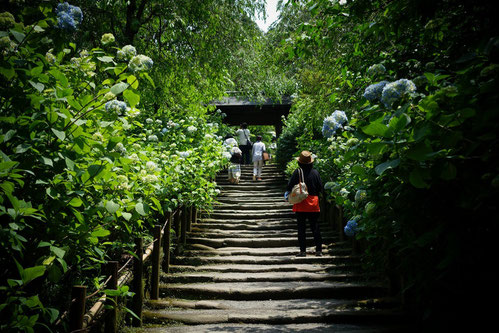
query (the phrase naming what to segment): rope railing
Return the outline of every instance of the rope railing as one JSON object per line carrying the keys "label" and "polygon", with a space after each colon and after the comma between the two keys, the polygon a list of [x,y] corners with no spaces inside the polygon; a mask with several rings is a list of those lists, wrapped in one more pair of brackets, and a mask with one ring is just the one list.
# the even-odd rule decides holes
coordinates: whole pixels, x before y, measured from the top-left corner
{"label": "rope railing", "polygon": [[[117,296],[107,296],[103,291],[106,287],[114,291],[134,278],[132,282],[134,295],[131,309],[139,319],[132,318],[132,326],[142,326],[142,309],[144,290],[142,279],[144,261],[152,260],[152,266],[150,298],[156,300],[159,296],[159,277],[161,270],[161,248],[163,248],[163,271],[168,273],[170,262],[170,229],[174,228],[176,235],[175,255],[179,255],[180,243],[185,243],[186,232],[191,230],[191,225],[197,221],[197,210],[194,206],[188,208],[184,206],[169,212],[163,223],[154,228],[153,240],[144,249],[142,238],[136,238],[135,255],[130,258],[118,269],[118,262],[108,262],[108,269],[111,273],[106,275],[106,279],[100,287],[90,295],[86,296],[86,286],[73,286],[69,310],[63,313],[55,324],[60,325],[69,315],[69,331],[73,333],[88,331],[95,323],[97,318],[100,318],[105,305],[111,305],[104,315],[104,332],[117,332],[116,312]],[[93,304],[89,311],[85,312],[86,306],[86,301],[100,294],[103,293],[99,299]],[[133,262],[133,268],[129,269],[129,264]]]}

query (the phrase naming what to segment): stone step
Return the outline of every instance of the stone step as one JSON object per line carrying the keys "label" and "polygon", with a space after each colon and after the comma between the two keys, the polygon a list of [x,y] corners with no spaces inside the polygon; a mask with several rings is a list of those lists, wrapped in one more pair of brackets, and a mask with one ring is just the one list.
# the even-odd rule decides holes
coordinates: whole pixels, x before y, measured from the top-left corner
{"label": "stone step", "polygon": [[240,203],[238,204],[222,202],[214,205],[214,209],[218,211],[235,210],[241,211],[254,210],[283,210],[292,211],[292,205],[288,203],[283,201],[275,202],[269,203],[265,202],[259,203]]}
{"label": "stone step", "polygon": [[269,215],[274,216],[272,215],[278,214],[279,216],[284,214],[288,215],[292,214],[294,217],[294,213],[292,210],[292,206],[284,206],[278,207],[262,208],[257,205],[253,206],[249,206],[245,208],[248,208],[244,210],[235,209],[236,207],[227,207],[223,208],[219,207],[214,207],[213,211],[208,216],[213,216],[217,214],[228,214],[238,216],[257,215],[266,214],[265,219]]}
{"label": "stone step", "polygon": [[175,258],[174,263],[181,265],[198,265],[196,266],[215,264],[240,264],[245,265],[249,264],[264,265],[273,265],[297,263],[298,264],[303,264],[307,263],[312,264],[338,264],[358,261],[358,258],[350,255],[331,255],[327,254],[320,257],[318,257],[311,255],[304,257],[297,257],[293,255],[285,256],[264,257],[264,256],[239,255],[227,256],[197,256],[195,257],[179,256]]}
{"label": "stone step", "polygon": [[219,219],[255,219],[278,218],[291,218],[295,217],[295,213],[290,210],[286,211],[281,210],[269,211],[261,211],[255,210],[257,211],[248,211],[240,212],[234,211],[230,212],[224,211],[216,211],[212,212],[209,216],[210,218]]}
{"label": "stone step", "polygon": [[364,275],[356,273],[335,273],[337,274],[322,272],[318,273],[306,272],[270,272],[254,273],[250,274],[246,273],[227,273],[205,272],[186,272],[188,273],[172,274],[163,274],[160,279],[165,283],[191,283],[214,282],[259,282],[257,281],[270,282],[299,281],[338,281],[342,282],[357,281],[365,279]]}
{"label": "stone step", "polygon": [[[297,247],[263,248],[233,247],[225,247],[216,249],[202,246],[197,246],[194,244],[187,248],[184,255],[188,257],[212,255],[227,256],[235,256],[239,255],[272,257],[281,256],[293,256],[297,254]],[[323,255],[346,255],[351,254],[352,251],[350,242],[338,242],[337,243],[323,244]],[[315,250],[307,252],[308,255],[313,255]]]}
{"label": "stone step", "polygon": [[319,299],[334,298],[354,299],[362,297],[378,297],[386,294],[386,288],[378,284],[369,284],[349,282],[341,282],[311,281],[306,283],[294,281],[287,281],[285,282],[235,282],[213,283],[167,284],[160,283],[160,291],[161,297],[179,297],[193,299],[203,299],[207,298],[211,299],[246,300],[269,300],[307,298]]}
{"label": "stone step", "polygon": [[245,187],[243,186],[255,185],[259,185],[264,186],[262,185],[279,186],[287,186],[288,180],[282,177],[272,177],[262,178],[262,180],[253,181],[251,176],[241,178],[238,184],[232,184],[226,176],[225,178],[217,177],[215,180],[218,185],[235,185]]}
{"label": "stone step", "polygon": [[224,195],[226,194],[216,197],[216,203],[233,204],[231,205],[245,204],[252,205],[277,203],[278,204],[289,204],[283,200],[283,195],[276,196],[258,197],[250,197],[239,195],[233,194],[235,195]]}
{"label": "stone step", "polygon": [[228,333],[261,333],[265,332],[272,333],[314,333],[325,332],[348,333],[398,333],[402,332],[409,333],[418,332],[415,328],[407,325],[387,324],[380,325],[358,324],[347,324],[315,323],[293,324],[260,324],[238,323],[221,323],[217,324],[208,324],[156,327],[151,327],[136,329],[129,329],[139,333],[196,333],[205,332]]}
{"label": "stone step", "polygon": [[[246,231],[239,231],[235,234],[233,230],[226,230],[216,229],[214,230],[203,230],[188,232],[188,236],[194,238],[199,238],[203,237],[215,239],[231,237],[232,238],[270,238],[297,237],[297,231],[293,229],[273,230],[255,230],[250,232]],[[322,238],[333,239],[335,236],[331,230],[326,232],[321,232]],[[307,230],[306,237],[313,237],[312,231]]]}
{"label": "stone step", "polygon": [[213,229],[236,230],[280,230],[294,228],[296,229],[296,221],[292,220],[288,220],[269,222],[259,222],[244,220],[234,220],[222,222],[223,221],[218,222],[217,220],[211,219],[206,219],[193,225],[193,230],[199,229],[200,230]]}
{"label": "stone step", "polygon": [[233,273],[238,272],[250,273],[252,274],[258,272],[293,272],[297,271],[304,272],[320,272],[325,271],[333,273],[356,272],[361,272],[362,266],[358,263],[321,264],[307,263],[288,263],[286,264],[213,264],[200,266],[188,265],[183,265],[173,264],[170,268],[170,273],[187,272],[229,272]]}
{"label": "stone step", "polygon": [[270,310],[254,308],[256,309],[204,310],[182,310],[178,311],[158,310],[147,310],[143,312],[144,319],[152,323],[161,323],[165,321],[173,321],[191,325],[222,323],[275,324],[310,323],[315,323],[319,322],[330,323],[372,324],[395,323],[402,324],[404,317],[400,311],[388,310],[326,309],[309,309],[305,308],[299,309]]}
{"label": "stone step", "polygon": [[[216,248],[231,246],[238,247],[282,247],[297,246],[298,242],[296,237],[265,238],[259,238],[255,239],[251,238],[230,238],[212,239],[192,237],[187,239],[188,244],[201,244]],[[323,238],[324,243],[334,242],[334,239]],[[311,246],[313,239],[307,239],[307,246]]]}
{"label": "stone step", "polygon": [[270,184],[261,185],[257,183],[252,183],[254,184],[243,184],[231,185],[233,184],[227,185],[217,184],[219,189],[225,191],[259,191],[257,192],[271,190],[280,191],[284,193],[285,192],[286,184],[274,184],[270,185]]}

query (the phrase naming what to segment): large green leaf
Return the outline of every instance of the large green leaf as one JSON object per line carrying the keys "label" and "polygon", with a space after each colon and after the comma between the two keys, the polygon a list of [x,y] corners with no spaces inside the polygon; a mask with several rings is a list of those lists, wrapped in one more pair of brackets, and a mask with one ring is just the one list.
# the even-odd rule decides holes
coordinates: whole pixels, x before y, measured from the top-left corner
{"label": "large green leaf", "polygon": [[21,273],[21,277],[23,281],[24,285],[35,279],[39,277],[43,276],[46,270],[46,266],[40,265],[42,266],[37,266],[24,269]]}
{"label": "large green leaf", "polygon": [[140,202],[135,205],[135,209],[140,215],[145,216],[149,213],[149,206]]}
{"label": "large green leaf", "polygon": [[105,205],[106,210],[111,214],[113,214],[117,212],[120,207],[120,205],[112,201],[107,201]]}
{"label": "large green leaf", "polygon": [[375,171],[378,175],[382,175],[386,170],[395,168],[396,167],[400,164],[400,159],[396,159],[382,163],[375,167]]}
{"label": "large green leaf", "polygon": [[380,118],[372,122],[368,125],[362,128],[362,131],[366,134],[373,136],[377,136],[386,137],[388,136],[388,126],[382,123],[383,119],[383,117]]}
{"label": "large green leaf", "polygon": [[140,95],[139,95],[135,93],[131,90],[127,90],[123,92],[123,95],[126,100],[127,100],[130,107],[133,108],[139,103],[140,99]]}
{"label": "large green leaf", "polygon": [[123,82],[120,82],[116,84],[109,90],[115,95],[118,95],[127,89],[129,85],[127,83]]}

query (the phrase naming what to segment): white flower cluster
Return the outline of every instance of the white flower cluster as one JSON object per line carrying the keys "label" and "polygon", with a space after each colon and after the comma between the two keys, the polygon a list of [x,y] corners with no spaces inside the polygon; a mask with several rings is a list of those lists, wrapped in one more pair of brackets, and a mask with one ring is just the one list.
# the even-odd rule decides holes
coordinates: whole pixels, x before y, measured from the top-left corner
{"label": "white flower cluster", "polygon": [[126,154],[127,151],[123,144],[124,143],[118,142],[120,143],[117,143],[114,149],[117,153],[118,152],[123,155]]}
{"label": "white flower cluster", "polygon": [[158,141],[158,137],[155,135],[149,135],[147,138],[148,141],[156,142]]}
{"label": "white flower cluster", "polygon": [[114,43],[115,39],[114,35],[111,33],[106,33],[102,35],[101,39],[101,43],[104,45],[111,44],[109,43]]}
{"label": "white flower cluster", "polygon": [[187,151],[177,152],[178,155],[183,158],[187,158],[191,155],[191,151],[189,150]]}
{"label": "white flower cluster", "polygon": [[122,49],[117,51],[117,59],[119,60],[126,61],[132,59],[137,53],[136,48],[131,45],[127,45],[122,48]]}
{"label": "white flower cluster", "polygon": [[149,70],[153,67],[153,63],[152,59],[144,55],[138,55],[133,57],[130,61],[128,65],[131,71],[134,72],[145,71]]}

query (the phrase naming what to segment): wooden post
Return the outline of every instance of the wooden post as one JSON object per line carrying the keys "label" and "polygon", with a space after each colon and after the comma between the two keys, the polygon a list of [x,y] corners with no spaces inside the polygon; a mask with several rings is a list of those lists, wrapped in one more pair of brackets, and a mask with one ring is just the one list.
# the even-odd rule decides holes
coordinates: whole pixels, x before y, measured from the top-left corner
{"label": "wooden post", "polygon": [[339,237],[340,241],[344,241],[345,237],[344,233],[343,216],[343,211],[341,206],[336,206],[338,210],[338,225]]}
{"label": "wooden post", "polygon": [[70,306],[69,315],[69,331],[75,331],[83,329],[83,321],[85,312],[86,292],[86,286],[77,285],[72,287],[71,299],[72,301]]}
{"label": "wooden post", "polygon": [[132,299],[132,305],[131,310],[141,319],[138,319],[132,316],[132,327],[142,327],[142,318],[143,296],[143,238],[135,238],[135,253],[136,257],[133,262],[133,272],[132,291],[135,293]]}
{"label": "wooden post", "polygon": [[193,212],[193,208],[191,205],[188,209],[188,217],[186,231],[192,231],[192,226]]}
{"label": "wooden post", "polygon": [[198,211],[197,207],[193,207],[193,224],[197,224],[197,221]]}
{"label": "wooden post", "polygon": [[[117,296],[106,296],[106,304],[112,307],[107,309],[106,313],[105,328],[106,333],[117,333]],[[107,265],[107,274],[111,276],[111,278],[107,285],[107,289],[116,290],[118,286],[118,261],[110,261]]]}
{"label": "wooden post", "polygon": [[175,252],[174,250],[175,257],[179,256],[180,252],[180,224],[182,223],[180,223],[182,216],[182,210],[179,208],[175,217],[175,221],[174,225],[176,246],[175,247]]}
{"label": "wooden post", "polygon": [[152,259],[152,266],[151,287],[151,299],[156,300],[159,298],[159,289],[160,267],[160,263],[161,241],[161,226],[157,225],[159,226],[155,226],[154,231],[153,238],[154,240],[152,256],[151,261]]}
{"label": "wooden post", "polygon": [[171,211],[169,214],[168,212],[168,217],[167,224],[164,230],[163,239],[163,263],[162,267],[164,272],[168,274],[169,273],[170,259],[170,231],[172,223],[173,215]]}
{"label": "wooden post", "polygon": [[182,209],[182,217],[181,224],[182,222],[181,228],[180,239],[179,246],[180,244],[180,243],[184,245],[186,242],[187,221],[189,217],[188,214],[188,209],[185,205]]}

